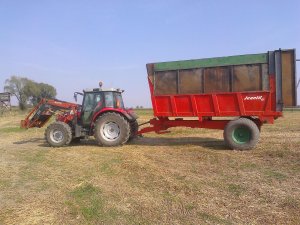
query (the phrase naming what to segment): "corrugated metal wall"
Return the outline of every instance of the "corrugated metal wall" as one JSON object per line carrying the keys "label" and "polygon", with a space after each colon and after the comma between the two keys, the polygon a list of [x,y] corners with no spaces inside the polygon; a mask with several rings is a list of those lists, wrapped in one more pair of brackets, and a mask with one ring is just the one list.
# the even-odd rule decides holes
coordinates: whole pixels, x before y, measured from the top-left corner
{"label": "corrugated metal wall", "polygon": [[154,81],[155,95],[180,94],[200,94],[204,93],[237,92],[250,91],[269,90],[269,82],[267,68],[267,64],[256,64],[254,65],[246,65],[228,66],[207,68],[191,69],[167,71],[161,71],[155,72]]}
{"label": "corrugated metal wall", "polygon": [[[154,95],[196,94],[231,92],[268,91],[270,87],[269,80],[269,73],[268,68],[270,64],[270,60],[274,61],[274,59],[268,59],[268,54],[253,54],[249,55],[223,57],[204,59],[168,62],[147,64],[148,76],[150,81],[154,87]],[[280,52],[281,64],[282,84],[282,98],[285,107],[296,106],[296,86],[295,49],[289,49],[287,50],[278,50],[274,52]]]}

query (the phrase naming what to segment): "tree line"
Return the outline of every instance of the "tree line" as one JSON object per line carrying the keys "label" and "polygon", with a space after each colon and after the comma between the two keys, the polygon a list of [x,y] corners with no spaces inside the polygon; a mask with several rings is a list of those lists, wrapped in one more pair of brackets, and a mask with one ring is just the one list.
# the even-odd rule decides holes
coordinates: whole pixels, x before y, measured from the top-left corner
{"label": "tree line", "polygon": [[28,105],[35,105],[43,98],[55,98],[57,94],[56,89],[52,86],[48,84],[44,83],[39,83],[25,77],[13,76],[10,77],[10,78],[5,81],[4,91],[8,92],[13,95],[17,98],[19,104],[19,108],[22,110],[26,109]]}

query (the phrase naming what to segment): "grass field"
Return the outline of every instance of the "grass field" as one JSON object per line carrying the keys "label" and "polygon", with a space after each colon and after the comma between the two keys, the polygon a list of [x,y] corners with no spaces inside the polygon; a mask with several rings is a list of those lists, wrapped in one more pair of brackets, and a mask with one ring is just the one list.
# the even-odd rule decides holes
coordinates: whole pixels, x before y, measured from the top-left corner
{"label": "grass field", "polygon": [[[261,139],[255,150],[242,152],[228,150],[223,142],[222,131],[180,128],[172,129],[172,133],[162,135],[148,134],[124,146],[115,148],[98,147],[92,138],[75,145],[62,148],[51,148],[45,142],[43,136],[44,129],[32,129],[25,131],[18,128],[19,122],[25,115],[18,112],[12,112],[0,116],[0,224],[203,224],[300,224],[300,112],[285,112],[285,117],[277,120],[274,125],[264,125],[261,132]],[[153,115],[150,110],[138,111],[140,123],[146,121]]]}

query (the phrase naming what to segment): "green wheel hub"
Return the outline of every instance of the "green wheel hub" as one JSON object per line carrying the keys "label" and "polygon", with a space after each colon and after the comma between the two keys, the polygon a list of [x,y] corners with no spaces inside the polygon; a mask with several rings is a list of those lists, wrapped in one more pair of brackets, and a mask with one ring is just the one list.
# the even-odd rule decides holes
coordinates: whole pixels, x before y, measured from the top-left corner
{"label": "green wheel hub", "polygon": [[234,129],[232,133],[232,137],[235,142],[239,144],[244,144],[250,141],[251,136],[251,132],[250,131],[247,127],[241,126],[242,127],[238,127]]}

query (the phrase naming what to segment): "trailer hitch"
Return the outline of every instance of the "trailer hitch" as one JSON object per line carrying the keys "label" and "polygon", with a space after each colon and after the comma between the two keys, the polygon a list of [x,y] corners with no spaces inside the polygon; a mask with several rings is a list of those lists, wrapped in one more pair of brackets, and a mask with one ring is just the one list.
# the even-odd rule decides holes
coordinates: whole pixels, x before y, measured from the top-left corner
{"label": "trailer hitch", "polygon": [[148,124],[150,123],[150,119],[149,121],[139,124],[138,125],[139,127],[143,125]]}

